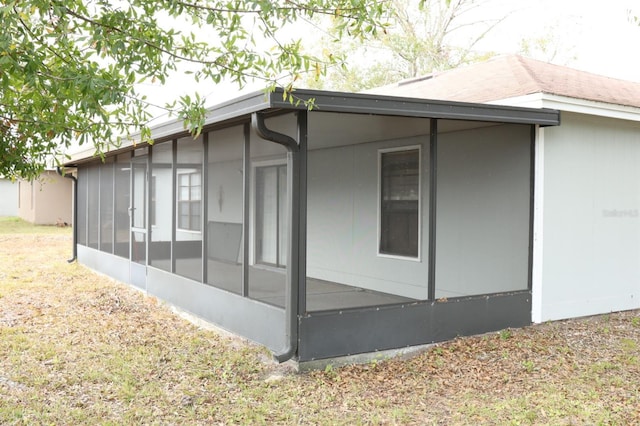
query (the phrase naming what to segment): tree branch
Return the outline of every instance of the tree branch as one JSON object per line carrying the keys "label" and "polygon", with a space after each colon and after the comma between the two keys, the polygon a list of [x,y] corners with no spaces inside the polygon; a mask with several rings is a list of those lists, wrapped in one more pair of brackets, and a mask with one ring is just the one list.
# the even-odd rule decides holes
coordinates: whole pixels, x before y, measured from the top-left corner
{"label": "tree branch", "polygon": [[[61,5],[67,13],[84,22],[94,26],[104,28],[128,37],[146,45],[174,59],[187,62],[224,69],[234,74],[241,75],[247,78],[256,79],[268,82],[272,80],[256,74],[249,74],[236,69],[234,69],[221,63],[220,58],[213,60],[203,60],[192,57],[180,55],[148,40],[135,37],[119,28],[109,25],[100,22],[82,15],[66,7]],[[184,49],[184,47],[178,47],[177,50]],[[219,56],[223,57],[224,55]]]}

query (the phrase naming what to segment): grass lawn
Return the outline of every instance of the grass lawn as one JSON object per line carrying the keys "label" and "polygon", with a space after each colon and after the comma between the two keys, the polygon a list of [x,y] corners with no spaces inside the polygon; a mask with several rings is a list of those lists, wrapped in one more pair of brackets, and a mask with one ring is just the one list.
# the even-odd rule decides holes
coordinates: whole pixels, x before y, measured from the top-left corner
{"label": "grass lawn", "polygon": [[71,230],[32,226],[13,219],[0,220],[0,424],[203,424],[538,424],[640,424],[640,312],[634,311],[545,324],[445,342],[409,360],[392,360],[297,374],[273,363],[267,351],[243,340],[193,326],[155,299],[65,260],[71,256]]}

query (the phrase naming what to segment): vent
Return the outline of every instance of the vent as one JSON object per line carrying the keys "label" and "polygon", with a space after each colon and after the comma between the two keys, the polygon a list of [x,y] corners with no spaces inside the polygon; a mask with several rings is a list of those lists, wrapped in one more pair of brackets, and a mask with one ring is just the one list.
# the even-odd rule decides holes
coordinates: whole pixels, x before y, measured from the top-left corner
{"label": "vent", "polygon": [[436,74],[428,74],[430,75],[421,76],[404,80],[400,81],[398,84],[399,87],[410,84],[428,80],[434,78]]}

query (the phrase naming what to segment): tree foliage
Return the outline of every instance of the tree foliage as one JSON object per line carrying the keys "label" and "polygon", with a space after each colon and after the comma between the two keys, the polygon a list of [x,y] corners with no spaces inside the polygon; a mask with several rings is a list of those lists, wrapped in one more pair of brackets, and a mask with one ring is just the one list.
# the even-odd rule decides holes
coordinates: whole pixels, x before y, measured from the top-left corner
{"label": "tree foliage", "polygon": [[[324,15],[333,19],[337,37],[357,37],[376,33],[385,3],[373,0],[139,0],[3,0],[0,4],[0,145],[1,152],[0,175],[12,178],[34,178],[43,170],[46,161],[73,144],[94,144],[98,153],[134,134],[139,141],[150,141],[148,102],[135,86],[142,82],[164,82],[186,64],[194,80],[216,83],[226,80],[242,85],[254,79],[260,79],[268,89],[279,85],[291,90],[291,84],[305,72],[321,75],[333,57],[321,58],[302,53],[299,39],[280,40],[279,30],[299,20]],[[198,132],[204,121],[204,98],[184,95],[171,104],[162,106],[185,121],[185,126],[194,133]]]}
{"label": "tree foliage", "polygon": [[523,38],[520,42],[519,50],[521,54],[527,57],[551,63],[563,65],[568,65],[577,59],[575,51],[576,46],[563,42],[557,37],[558,31],[557,25],[544,26],[542,31],[536,34],[530,34],[528,38]]}
{"label": "tree foliage", "polygon": [[474,12],[488,4],[491,0],[390,0],[388,4],[391,24],[376,37],[366,43],[346,43],[338,37],[340,28],[330,31],[323,47],[333,52],[342,52],[344,56],[350,60],[349,66],[335,67],[330,70],[328,78],[318,82],[311,81],[310,86],[352,91],[358,91],[437,71],[451,68],[490,56],[484,53],[479,53],[473,49],[487,34],[506,18],[507,14],[494,18],[474,17]]}

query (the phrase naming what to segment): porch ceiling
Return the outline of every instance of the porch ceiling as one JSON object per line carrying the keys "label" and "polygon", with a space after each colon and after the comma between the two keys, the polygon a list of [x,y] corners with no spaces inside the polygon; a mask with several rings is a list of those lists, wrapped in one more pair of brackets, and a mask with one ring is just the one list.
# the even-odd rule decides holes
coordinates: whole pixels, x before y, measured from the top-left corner
{"label": "porch ceiling", "polygon": [[[560,124],[560,111],[550,109],[539,109],[507,106],[418,99],[357,93],[335,92],[300,89],[295,91],[295,97],[302,101],[313,100],[313,111],[359,114],[371,114],[393,116],[415,117],[500,123],[525,124],[536,124],[542,126],[554,126]],[[269,94],[261,91],[248,94],[210,108],[205,121],[205,130],[226,126],[230,124],[248,120],[251,113],[258,112],[277,114],[306,109],[304,102],[293,104],[284,99],[282,89],[277,89]],[[180,120],[173,120],[152,128],[152,136],[156,143],[189,135]],[[74,154],[64,166],[72,167],[94,159],[94,149]],[[117,150],[111,151],[110,155],[133,148],[133,141],[124,143]]]}

